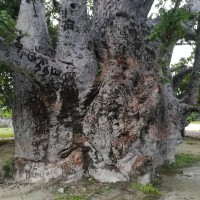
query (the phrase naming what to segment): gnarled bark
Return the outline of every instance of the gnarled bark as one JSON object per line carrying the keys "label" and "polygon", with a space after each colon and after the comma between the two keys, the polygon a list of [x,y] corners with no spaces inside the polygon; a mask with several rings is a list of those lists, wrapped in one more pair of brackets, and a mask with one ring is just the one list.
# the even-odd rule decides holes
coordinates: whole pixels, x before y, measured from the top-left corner
{"label": "gnarled bark", "polygon": [[[43,16],[42,4],[37,1],[35,9],[37,14],[30,23],[23,21],[24,17],[19,18],[19,27],[25,31],[32,30],[34,39],[24,38],[21,42],[23,47],[17,50],[13,49],[10,57],[5,57],[3,53],[0,54],[0,60],[18,61],[23,51],[26,52],[22,58],[19,66],[13,65],[14,69],[22,69],[16,77],[15,88],[14,125],[16,134],[16,178],[31,181],[48,181],[54,178],[64,177],[69,181],[79,180],[85,175],[89,175],[101,181],[123,181],[146,175],[154,168],[173,158],[176,147],[180,140],[186,117],[189,110],[194,109],[186,104],[181,104],[174,94],[171,83],[164,83],[163,78],[163,67],[158,58],[158,45],[146,39],[149,33],[145,18],[153,1],[145,2],[138,0],[121,0],[117,1],[96,0],[94,6],[94,16],[92,22],[87,15],[86,4],[83,0],[62,0],[60,4],[60,15],[59,38],[55,56],[49,56],[48,39],[45,21],[38,16]],[[25,15],[34,15],[34,8],[24,0],[20,7],[30,9]],[[33,61],[29,59],[28,52],[24,49],[29,49],[37,57]],[[43,27],[40,34],[37,28]],[[29,24],[23,27],[21,23]]]}

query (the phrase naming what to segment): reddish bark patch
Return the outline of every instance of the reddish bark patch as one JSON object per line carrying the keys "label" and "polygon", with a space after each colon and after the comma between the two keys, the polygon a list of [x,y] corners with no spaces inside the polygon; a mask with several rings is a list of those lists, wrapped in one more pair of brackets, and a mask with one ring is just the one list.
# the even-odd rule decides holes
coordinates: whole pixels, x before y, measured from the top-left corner
{"label": "reddish bark patch", "polygon": [[125,71],[129,69],[130,69],[131,65],[126,58],[122,57],[118,57],[116,58],[117,60],[117,64],[122,67],[122,70]]}
{"label": "reddish bark patch", "polygon": [[135,161],[134,163],[134,167],[133,165],[135,171],[139,171],[140,172],[145,171],[145,168],[152,165],[152,157],[150,156],[145,155],[147,156],[138,156]]}
{"label": "reddish bark patch", "polygon": [[126,145],[130,146],[135,140],[136,142],[137,136],[135,135],[124,135],[126,136],[121,136],[113,141],[113,147],[117,147],[119,145]]}
{"label": "reddish bark patch", "polygon": [[89,114],[85,116],[85,122],[90,123],[88,124],[92,124],[94,122],[95,118],[95,116],[90,114]]}
{"label": "reddish bark patch", "polygon": [[66,160],[62,162],[59,167],[67,174],[71,174],[71,169],[72,171],[74,167],[80,167],[84,165],[84,162],[82,152],[79,150],[75,150],[65,159]]}
{"label": "reddish bark patch", "polygon": [[82,153],[80,152],[73,152],[73,155],[72,153],[71,158],[73,165],[78,166],[82,166],[83,164],[83,160]]}
{"label": "reddish bark patch", "polygon": [[75,137],[74,138],[74,143],[77,144],[82,144],[86,142],[87,140],[87,139],[84,135],[80,135]]}
{"label": "reddish bark patch", "polygon": [[14,164],[16,168],[20,168],[24,167],[27,163],[28,162],[27,159],[18,157],[18,158],[15,159]]}
{"label": "reddish bark patch", "polygon": [[56,110],[60,109],[61,107],[61,103],[59,102],[53,102],[50,104],[50,108]]}

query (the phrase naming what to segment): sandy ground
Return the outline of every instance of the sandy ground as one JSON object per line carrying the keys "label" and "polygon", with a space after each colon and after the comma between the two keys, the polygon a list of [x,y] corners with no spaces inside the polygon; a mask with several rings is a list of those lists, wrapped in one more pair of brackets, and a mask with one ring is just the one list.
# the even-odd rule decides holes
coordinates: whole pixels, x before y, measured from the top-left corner
{"label": "sandy ground", "polygon": [[[161,174],[162,180],[162,184],[159,188],[163,195],[160,199],[165,200],[200,200],[200,163],[197,164],[190,167],[184,168],[180,170],[176,173],[172,173],[170,172]],[[182,144],[177,148],[177,152],[178,154],[183,153],[187,154],[200,155],[200,139],[192,138],[185,138]]]}
{"label": "sandy ground", "polygon": [[200,124],[191,124],[185,128],[186,132],[186,136],[198,138],[200,138]]}
{"label": "sandy ground", "polygon": [[174,176],[168,175],[162,175],[163,181],[161,189],[161,191],[163,195],[164,196],[159,199],[166,200],[199,200],[200,198],[200,166],[198,165],[196,166],[194,166],[186,168],[183,169],[181,174],[177,174]]}
{"label": "sandy ground", "polygon": [[[181,169],[180,173],[167,175],[165,174],[161,174],[163,181],[160,189],[163,195],[160,199],[165,200],[200,200],[200,164]],[[200,155],[200,124],[190,124],[190,125],[186,127],[186,136],[183,141],[178,147],[176,152],[179,154],[182,153],[189,154]]]}

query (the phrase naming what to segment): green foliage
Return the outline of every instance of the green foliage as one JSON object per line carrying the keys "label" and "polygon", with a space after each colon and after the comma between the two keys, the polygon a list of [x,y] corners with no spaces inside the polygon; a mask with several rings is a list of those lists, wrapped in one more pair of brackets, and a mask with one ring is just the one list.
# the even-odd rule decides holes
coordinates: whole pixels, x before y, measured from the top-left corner
{"label": "green foliage", "polygon": [[90,11],[91,10],[92,12],[93,8],[93,0],[87,0],[87,5]]}
{"label": "green foliage", "polygon": [[[22,0],[15,0],[9,1],[11,0],[3,1],[5,0],[0,0],[0,37],[2,37],[5,39],[5,43],[9,43],[9,42],[14,40],[17,36],[17,32],[15,29],[16,21],[18,14],[21,1]],[[8,66],[4,64],[0,64],[0,106],[1,110],[4,106],[9,107],[11,106],[12,98],[12,94],[13,88],[12,84],[13,84],[12,72]]]}
{"label": "green foliage", "polygon": [[200,113],[196,112],[192,112],[188,117],[187,119],[189,122],[196,121],[200,115]]}
{"label": "green foliage", "polygon": [[173,68],[172,72],[177,73],[181,70],[185,69],[183,68],[189,65],[189,63],[191,63],[194,59],[194,54],[195,50],[194,48],[190,56],[186,58],[184,58],[184,57],[180,59],[178,63],[172,65],[172,70]]}
{"label": "green foliage", "polygon": [[163,75],[162,82],[164,84],[170,83],[170,79],[168,77],[164,76]]}
{"label": "green foliage", "polygon": [[0,137],[1,141],[3,139],[14,137],[14,135],[13,128],[0,128]]}
{"label": "green foliage", "polygon": [[177,169],[190,166],[195,163],[200,162],[200,156],[196,155],[187,154],[181,153],[183,154],[179,154],[175,155],[175,163],[171,164],[173,165],[167,166],[167,167],[171,169]]}
{"label": "green foliage", "polygon": [[20,6],[21,0],[0,0],[0,9],[1,11],[5,11],[9,14],[12,19],[16,20],[18,15]]}
{"label": "green foliage", "polygon": [[0,0],[0,36],[4,38],[7,43],[14,40],[17,36],[16,32],[15,31],[16,20],[18,15],[20,5],[21,1],[22,0],[18,0],[6,1]]}
{"label": "green foliage", "polygon": [[14,160],[10,159],[10,161],[9,159],[3,167],[4,174],[4,178],[12,178],[13,177],[14,167]]}
{"label": "green foliage", "polygon": [[17,36],[16,31],[15,33],[15,28],[16,24],[15,20],[13,20],[7,11],[3,10],[4,11],[0,11],[0,36],[4,38],[5,39],[5,43],[8,43],[14,40]]}
{"label": "green foliage", "polygon": [[51,39],[52,44],[52,48],[55,49],[56,47],[58,35],[58,25],[54,25],[51,21],[48,25],[48,29],[49,35]]}
{"label": "green foliage", "polygon": [[199,124],[200,126],[200,121],[195,121],[191,122],[191,124]]}
{"label": "green foliage", "polygon": [[7,113],[7,112],[11,106],[12,101],[13,89],[13,78],[12,71],[8,66],[4,64],[0,64],[0,114],[1,116],[3,112],[3,115]]}
{"label": "green foliage", "polygon": [[45,13],[47,21],[48,31],[49,31],[49,35],[51,39],[53,49],[57,48],[56,47],[57,40],[58,36],[58,24],[54,23],[57,21],[58,21],[59,17],[58,18],[59,14],[59,3],[55,0],[50,0],[45,2]]}
{"label": "green foliage", "polygon": [[159,12],[160,16],[160,22],[153,30],[150,35],[150,39],[153,40],[159,40],[166,46],[168,46],[177,42],[177,40],[184,37],[185,35],[184,31],[182,27],[182,22],[188,22],[191,15],[186,9],[182,8],[173,9],[169,10],[169,11],[163,8],[160,8]]}
{"label": "green foliage", "polygon": [[[172,65],[172,67],[171,71],[174,75],[174,76],[180,72],[187,69],[188,66],[190,66],[194,59],[194,50],[196,49],[193,49],[193,51],[189,57],[185,58],[181,58],[178,63]],[[191,77],[191,73],[189,73],[184,75],[179,83],[177,88],[175,88],[175,93],[178,98],[182,98],[182,96],[186,90],[189,83]],[[200,101],[200,98],[199,99]]]}
{"label": "green foliage", "polygon": [[133,187],[135,190],[141,191],[146,194],[153,194],[160,195],[160,193],[158,189],[154,187],[151,183],[145,185],[137,183],[135,183],[134,182]]}
{"label": "green foliage", "polygon": [[12,110],[8,107],[2,107],[4,108],[0,108],[0,118],[11,118],[12,116]]}

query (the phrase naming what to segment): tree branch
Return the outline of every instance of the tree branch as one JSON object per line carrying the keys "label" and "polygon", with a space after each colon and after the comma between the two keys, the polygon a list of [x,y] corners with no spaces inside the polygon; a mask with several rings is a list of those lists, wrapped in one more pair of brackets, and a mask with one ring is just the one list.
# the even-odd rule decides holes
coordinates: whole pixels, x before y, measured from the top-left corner
{"label": "tree branch", "polygon": [[139,12],[140,10],[139,16],[143,18],[147,18],[148,15],[155,0],[145,0],[142,4],[140,9]]}
{"label": "tree branch", "polygon": [[185,103],[187,103],[191,105],[195,105],[197,103],[199,90],[199,81],[200,63],[200,16],[199,14],[198,20],[197,33],[196,46],[195,59],[193,67],[193,71],[192,72],[190,81],[185,93],[183,101]]}
{"label": "tree branch", "polygon": [[194,106],[186,104],[182,104],[183,108],[184,106],[184,111],[187,113],[196,112],[200,112],[200,107],[198,106]]}
{"label": "tree branch", "polygon": [[198,13],[200,10],[200,1],[196,0],[188,0],[186,6],[185,6],[190,12],[194,13]]}
{"label": "tree branch", "polygon": [[185,33],[185,39],[186,41],[193,40],[191,41],[196,41],[196,37],[197,35],[195,31],[194,31],[190,25],[191,24],[187,24],[182,22],[182,27]]}
{"label": "tree branch", "polygon": [[62,71],[60,67],[59,68],[59,63],[56,63],[53,59],[52,61],[49,57],[37,52],[38,51],[30,51],[26,49],[21,46],[20,49],[15,43],[7,46],[3,44],[2,40],[0,43],[0,62],[4,62],[9,64],[14,71],[22,73],[24,75],[30,79],[34,82],[39,84],[41,85],[45,85],[48,83],[56,83],[60,78],[62,74]]}
{"label": "tree branch", "polygon": [[174,12],[178,9],[182,0],[177,0],[174,7]]}
{"label": "tree branch", "polygon": [[188,67],[190,68],[187,68],[181,71],[173,77],[173,89],[176,90],[185,76],[187,76],[187,75],[192,73],[193,69],[193,67]]}

